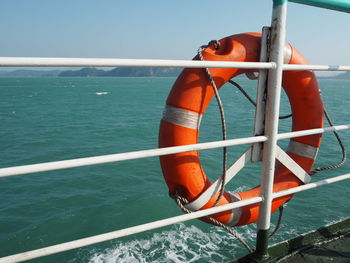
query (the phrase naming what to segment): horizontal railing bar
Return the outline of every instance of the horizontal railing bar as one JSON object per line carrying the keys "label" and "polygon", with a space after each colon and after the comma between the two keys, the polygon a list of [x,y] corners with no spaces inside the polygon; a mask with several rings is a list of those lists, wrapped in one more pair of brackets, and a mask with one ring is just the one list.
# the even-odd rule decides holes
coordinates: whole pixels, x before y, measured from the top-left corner
{"label": "horizontal railing bar", "polygon": [[287,71],[294,70],[305,70],[324,71],[350,71],[350,66],[340,65],[307,65],[289,64],[284,64],[283,66],[283,70]]}
{"label": "horizontal railing bar", "polygon": [[245,68],[268,69],[275,68],[275,63],[271,62],[245,62],[223,61],[204,61],[182,60],[167,60],[145,59],[121,59],[99,58],[54,58],[32,57],[0,57],[0,67],[167,67],[190,68]]}
{"label": "horizontal railing bar", "polygon": [[[19,262],[36,258],[50,255],[98,243],[147,231],[163,227],[170,225],[187,221],[218,213],[245,206],[261,202],[263,198],[259,197],[256,197],[236,202],[221,206],[198,211],[191,213],[164,219],[140,225],[119,230],[68,242],[55,245],[30,251],[0,258],[0,263]],[[345,180],[350,179],[350,174],[346,174],[335,177],[300,186],[279,192],[273,193],[273,198],[277,198],[299,192]]]}
{"label": "horizontal railing bar", "polygon": [[350,124],[346,124],[344,125],[340,125],[329,127],[312,129],[306,130],[289,132],[278,134],[277,137],[278,140],[293,138],[297,137],[310,135],[322,133],[329,132],[344,130],[350,129]]}
{"label": "horizontal railing bar", "polygon": [[317,187],[325,185],[330,184],[348,179],[350,179],[350,173],[348,174],[346,174],[342,175],[327,179],[322,180],[315,182],[310,183],[296,187],[285,190],[279,192],[273,193],[273,198],[277,198],[280,197],[285,196],[299,192],[312,189]]}
{"label": "horizontal railing bar", "polygon": [[195,212],[152,222],[115,231],[68,242],[22,253],[0,258],[0,263],[19,262],[36,258],[53,254],[70,250],[81,247],[98,243],[147,231],[178,223],[200,218],[208,215],[217,213],[252,204],[263,201],[261,197],[255,197],[253,198],[232,203]]}
{"label": "horizontal railing bar", "polygon": [[267,141],[267,137],[263,136],[257,136],[245,138],[203,143],[188,145],[178,146],[163,148],[122,153],[107,155],[66,160],[35,164],[4,168],[0,168],[0,177],[3,177],[40,172],[55,170],[78,167],[92,165],[136,159],[143,158],[160,156],[183,152],[194,151],[218,148],[229,146]]}
{"label": "horizontal railing bar", "polygon": [[[246,62],[224,61],[204,61],[182,60],[169,60],[147,59],[136,59],[90,58],[65,58],[43,57],[0,57],[0,67],[167,67],[190,68],[240,68],[263,69],[272,69],[276,67],[275,62]],[[283,70],[305,70],[328,71],[350,71],[350,66],[342,65],[307,65],[283,64]]]}
{"label": "horizontal railing bar", "polygon": [[[107,163],[123,161],[143,158],[154,157],[183,152],[204,150],[225,147],[261,142],[267,141],[267,136],[254,136],[256,137],[251,137],[236,139],[195,144],[154,149],[130,152],[99,156],[74,159],[27,165],[4,168],[0,168],[0,177],[4,177],[49,171],[86,166]],[[278,135],[277,140],[303,136],[327,132],[350,129],[350,124],[348,125],[344,125],[300,131],[283,133]]]}
{"label": "horizontal railing bar", "polygon": [[328,9],[350,13],[350,2],[347,0],[289,0],[289,1],[296,3],[313,6],[323,8]]}

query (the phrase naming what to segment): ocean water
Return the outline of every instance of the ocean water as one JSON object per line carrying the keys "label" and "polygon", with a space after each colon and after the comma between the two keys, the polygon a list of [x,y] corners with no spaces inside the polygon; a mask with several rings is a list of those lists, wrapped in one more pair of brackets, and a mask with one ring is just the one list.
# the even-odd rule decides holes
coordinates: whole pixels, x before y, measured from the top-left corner
{"label": "ocean water", "polygon": [[[157,147],[158,128],[166,98],[176,78],[0,78],[0,146],[0,166],[4,167],[148,149]],[[168,196],[168,191],[162,176],[158,158],[136,160],[18,176],[0,179],[0,256],[5,256],[124,228],[177,215],[182,213]],[[134,262],[225,262],[245,254],[246,250],[232,236],[221,229],[195,220],[38,259],[30,262],[87,262],[91,263]],[[270,243],[275,243],[349,216],[350,208],[349,194],[350,181],[340,183],[297,194],[285,210],[282,228]],[[225,85],[221,91],[227,122],[229,138],[251,137],[255,110],[233,86]],[[350,80],[321,79],[320,84],[325,104],[335,124],[350,123]],[[221,136],[219,113],[214,100],[210,105],[202,121],[200,142],[220,140]],[[249,164],[226,188],[232,191],[239,191],[248,189],[259,184],[260,164]],[[325,134],[316,166],[322,166],[335,163],[341,159],[340,149],[333,135]],[[212,181],[220,174],[222,149],[201,151],[201,161],[206,172]],[[350,166],[349,162],[339,169],[318,173],[313,180],[318,180],[337,175],[348,173]],[[236,228],[254,247],[256,224]],[[228,160],[232,163],[248,146],[230,147]],[[239,83],[254,97],[256,82],[239,78]],[[290,111],[287,98],[283,95],[281,112],[286,115]],[[281,120],[280,132],[290,130],[291,120]],[[340,133],[346,147],[350,148],[349,130]],[[272,222],[276,223],[277,215],[273,215]],[[281,141],[281,147],[289,142]]]}

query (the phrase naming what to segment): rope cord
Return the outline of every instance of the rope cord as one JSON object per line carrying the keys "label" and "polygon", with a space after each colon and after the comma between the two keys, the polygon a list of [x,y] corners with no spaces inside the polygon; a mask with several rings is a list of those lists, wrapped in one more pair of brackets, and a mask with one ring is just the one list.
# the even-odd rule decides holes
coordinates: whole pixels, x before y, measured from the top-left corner
{"label": "rope cord", "polygon": [[[337,131],[333,131],[333,133],[335,136],[337,140],[342,151],[342,160],[338,163],[334,165],[330,165],[325,167],[320,167],[316,168],[309,173],[309,175],[313,175],[321,171],[338,168],[342,166],[346,161],[347,159],[347,155],[345,147]],[[332,121],[324,106],[324,114],[330,126],[334,126]]]}
{"label": "rope cord", "polygon": [[[232,80],[229,80],[229,83],[233,85],[239,89],[244,96],[248,99],[250,103],[256,107],[256,103],[247,93],[239,84]],[[288,114],[290,115],[280,116],[279,119],[286,119],[292,117],[292,114]]]}
{"label": "rope cord", "polygon": [[[215,82],[208,68],[205,68],[206,73],[210,81],[212,87],[214,91],[217,102],[219,108],[221,119],[222,132],[222,136],[223,140],[227,140],[226,124],[224,111],[221,99]],[[226,181],[226,174],[227,152],[227,147],[223,147],[223,153],[222,174],[222,180],[220,188],[219,195],[213,206],[214,207],[216,206],[221,199],[224,193],[224,189]],[[215,50],[220,48],[220,42],[216,40],[212,40],[206,45],[201,46],[198,50],[198,55],[201,61],[204,61],[203,54],[202,56],[202,51],[206,48],[211,45],[214,45]]]}
{"label": "rope cord", "polygon": [[[233,229],[224,224],[217,220],[209,216],[205,216],[206,220],[207,219],[215,225],[219,226],[223,228],[231,234],[240,241],[245,248],[251,253],[255,251],[251,248],[251,247],[239,233]],[[183,211],[187,213],[192,213],[192,211],[188,209],[184,206],[184,204],[188,204],[189,202],[186,198],[179,196],[177,192],[176,191],[175,196],[172,196],[170,197],[174,198],[177,204],[181,209]]]}
{"label": "rope cord", "polygon": [[270,233],[269,238],[272,238],[279,230],[281,226],[283,213],[284,209],[287,205],[289,201],[289,200],[285,201],[279,208],[279,215],[277,223],[275,228],[271,234]]}
{"label": "rope cord", "polygon": [[240,92],[241,90],[241,92],[250,102],[250,103],[256,107],[257,105],[256,103],[247,93],[238,83],[232,80],[227,81],[239,89]]}
{"label": "rope cord", "polygon": [[[347,159],[347,155],[345,147],[337,131],[333,132],[337,140],[342,151],[342,160],[338,163],[334,165],[330,165],[326,167],[320,167],[316,168],[309,173],[309,175],[313,175],[321,171],[338,168],[342,166],[346,161]],[[229,80],[229,84],[230,83],[239,89],[242,93],[251,103],[253,105],[256,107],[256,103],[247,93],[240,85],[232,80]],[[334,126],[330,117],[325,107],[324,108],[324,114],[330,126]],[[293,116],[291,114],[283,116],[280,116],[279,119],[285,119]]]}
{"label": "rope cord", "polygon": [[[220,113],[222,126],[222,134],[223,140],[227,140],[226,124],[224,112],[222,102],[217,89],[216,84],[208,68],[204,68],[208,77],[213,88],[218,105]],[[204,217],[215,225],[222,227],[240,241],[245,248],[251,253],[255,252],[250,246],[238,232],[215,219],[209,216]],[[223,169],[222,180],[220,188],[220,192],[218,197],[213,206],[216,206],[221,199],[224,193],[224,190],[226,178],[226,173],[227,151],[227,147],[223,147],[223,165],[222,163]],[[176,202],[183,212],[188,213],[192,213],[192,211],[186,208],[183,204],[188,204],[189,202],[186,198],[179,196],[177,192],[175,192],[175,196],[170,195]],[[201,61],[205,61],[202,54],[202,51],[210,45],[214,45],[215,49],[217,49],[220,47],[220,43],[216,40],[212,40],[206,45],[201,46],[198,50],[198,55]]]}

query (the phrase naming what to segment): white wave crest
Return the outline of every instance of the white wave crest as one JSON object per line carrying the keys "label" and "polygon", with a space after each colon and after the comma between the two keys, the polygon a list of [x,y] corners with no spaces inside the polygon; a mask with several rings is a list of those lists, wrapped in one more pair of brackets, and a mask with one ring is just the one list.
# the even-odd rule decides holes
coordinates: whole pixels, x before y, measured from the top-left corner
{"label": "white wave crest", "polygon": [[[233,259],[238,254],[246,252],[232,235],[228,234],[225,230],[217,227],[210,227],[207,233],[194,226],[187,227],[183,224],[174,225],[174,230],[160,232],[152,235],[149,239],[135,240],[123,243],[118,241],[113,248],[109,248],[99,252],[95,252],[88,260],[89,263],[134,263],[143,262],[141,263],[156,262],[162,263],[169,262],[177,263],[192,262],[226,262]],[[254,232],[247,229],[242,230],[249,233]]]}
{"label": "white wave crest", "polygon": [[99,95],[105,95],[110,93],[108,92],[97,92],[94,94]]}

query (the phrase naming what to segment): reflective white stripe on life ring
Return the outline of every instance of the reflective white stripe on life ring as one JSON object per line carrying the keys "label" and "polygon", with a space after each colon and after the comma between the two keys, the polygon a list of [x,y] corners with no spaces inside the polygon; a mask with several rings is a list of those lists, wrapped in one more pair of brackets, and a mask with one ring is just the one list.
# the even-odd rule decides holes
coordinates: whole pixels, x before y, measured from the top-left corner
{"label": "reflective white stripe on life ring", "polygon": [[200,124],[202,116],[202,115],[192,111],[179,108],[168,105],[167,104],[163,113],[163,117],[162,120],[163,120],[170,123],[184,127],[194,129],[199,129]]}
{"label": "reflective white stripe on life ring", "polygon": [[[226,224],[226,225],[233,226],[237,225],[241,217],[242,213],[242,207],[239,207],[231,210],[231,214],[230,218]],[[234,202],[241,201],[241,199],[239,195],[235,193],[229,192],[228,190],[228,194],[229,193],[231,198],[231,202]]]}
{"label": "reflective white stripe on life ring", "polygon": [[304,157],[315,160],[318,152],[319,148],[302,143],[292,140],[290,140],[287,150],[287,152],[291,153]]}

